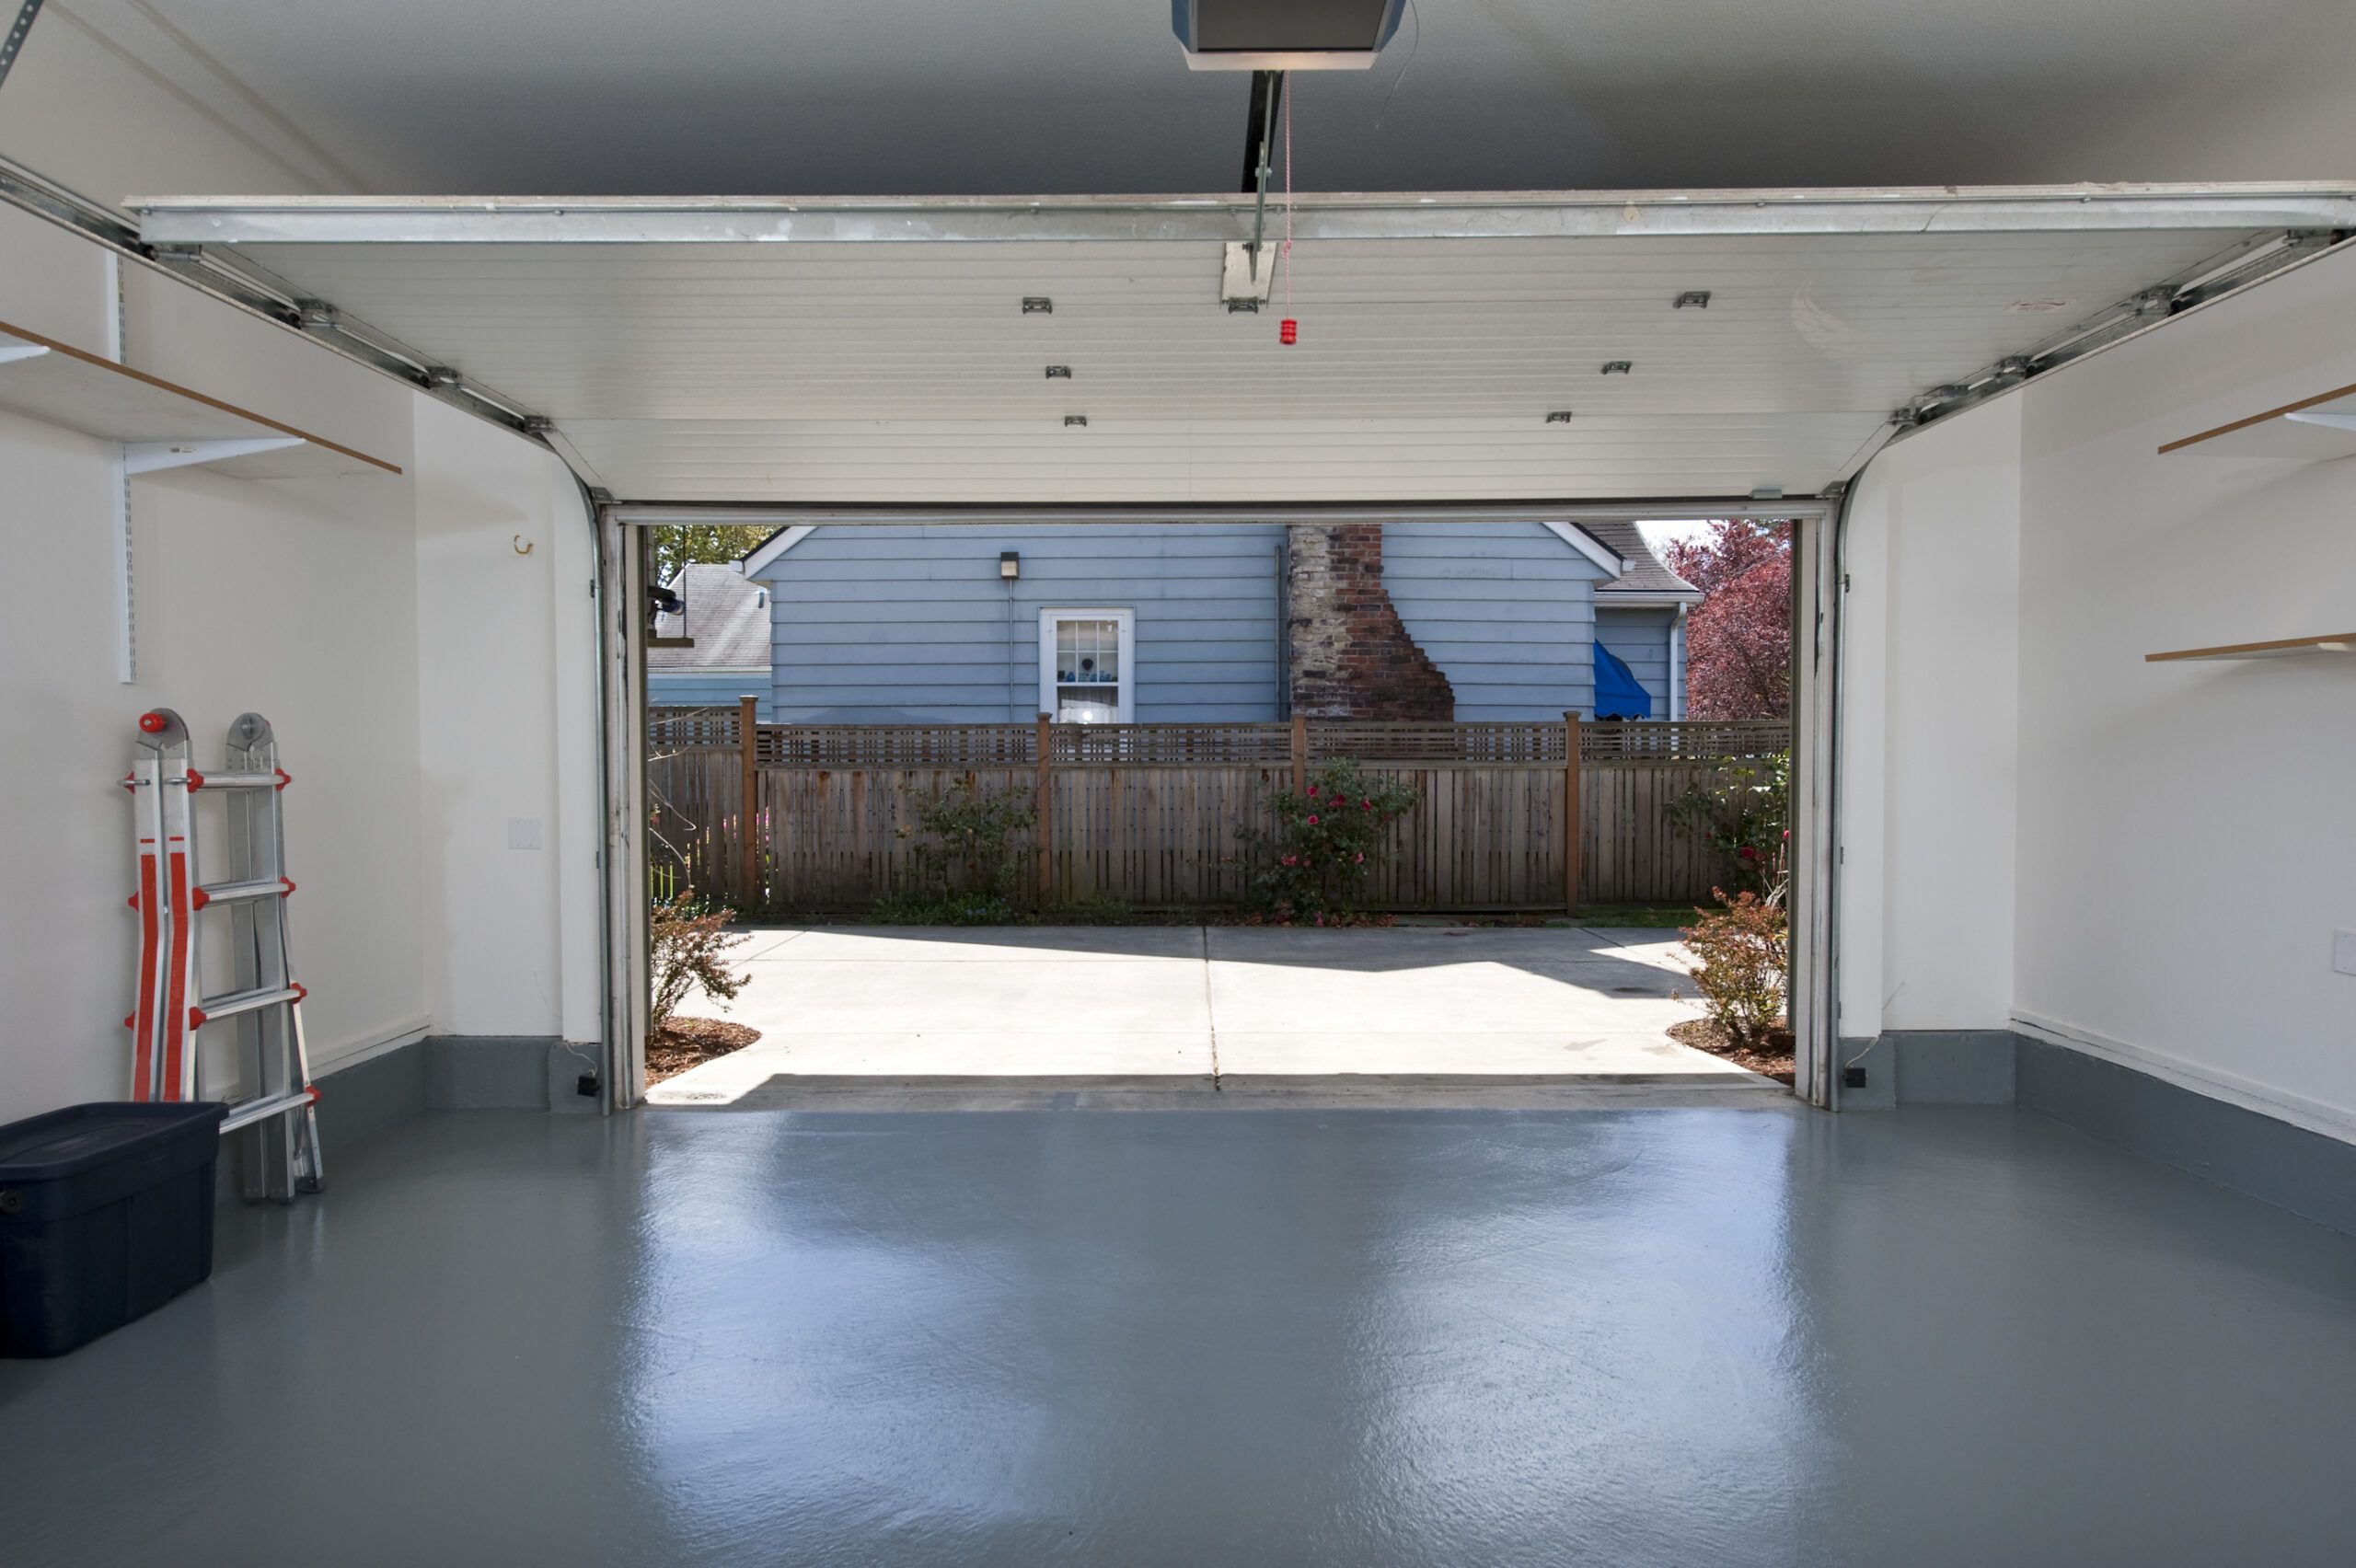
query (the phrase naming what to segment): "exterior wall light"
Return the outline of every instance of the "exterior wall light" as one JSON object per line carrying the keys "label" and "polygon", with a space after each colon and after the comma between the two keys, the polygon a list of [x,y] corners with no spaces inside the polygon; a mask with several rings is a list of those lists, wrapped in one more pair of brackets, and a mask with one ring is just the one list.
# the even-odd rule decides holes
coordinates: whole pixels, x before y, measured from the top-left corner
{"label": "exterior wall light", "polygon": [[1011,581],[1020,578],[1020,559],[1019,552],[1012,550],[1001,551],[999,560],[999,574],[1003,579]]}

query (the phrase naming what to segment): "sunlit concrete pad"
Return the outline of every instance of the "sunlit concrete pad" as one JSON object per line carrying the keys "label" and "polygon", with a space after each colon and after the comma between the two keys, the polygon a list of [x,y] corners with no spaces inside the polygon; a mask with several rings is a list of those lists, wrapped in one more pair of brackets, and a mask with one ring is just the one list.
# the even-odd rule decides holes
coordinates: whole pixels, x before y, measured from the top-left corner
{"label": "sunlit concrete pad", "polygon": [[1671,997],[1693,987],[1681,972],[1618,956],[1618,950],[1487,940],[1491,936],[1550,936],[1551,932],[1476,933],[1483,940],[1437,946],[1426,941],[1392,942],[1392,933],[1344,931],[1310,944],[1280,940],[1263,942],[1226,940],[1237,934],[1215,931],[1210,975],[1213,1006],[1224,1033],[1291,1030],[1316,1034],[1366,1033],[1427,1038],[1497,1033],[1566,1038],[1664,1031],[1671,1024],[1699,1016],[1694,1005]]}
{"label": "sunlit concrete pad", "polygon": [[1438,1078],[1575,1076],[1630,1079],[1692,1077],[1782,1090],[1782,1086],[1705,1053],[1678,1043],[1659,1032],[1493,1032],[1474,1033],[1289,1031],[1273,1032],[1220,1030],[1218,1043],[1222,1081],[1272,1075],[1421,1075]]}
{"label": "sunlit concrete pad", "polygon": [[1737,1092],[1783,1088],[1668,1038],[1669,1026],[1700,1016],[1676,944],[1658,930],[1606,934],[1573,928],[1280,929],[1210,928],[830,928],[803,930],[741,965],[750,980],[733,1003],[697,1005],[761,1031],[758,1043],[653,1087],[653,1101],[683,1106],[840,1104],[864,1083],[888,1098],[860,1104],[903,1109],[911,1095],[943,1093],[959,1108],[1063,1106],[1057,1096],[1086,1091],[1096,1107],[1231,1089],[1349,1096],[1378,1078],[1390,1096],[1559,1081],[1712,1085]]}
{"label": "sunlit concrete pad", "polygon": [[1031,961],[1058,962],[1150,958],[1201,958],[1204,940],[1200,927],[1030,928],[1026,927],[935,928],[931,927],[837,927],[809,929],[789,943],[755,952],[750,947],[732,956],[742,959],[763,958],[790,963],[899,963],[917,958],[937,963]]}
{"label": "sunlit concrete pad", "polygon": [[1088,959],[1031,962],[980,959],[959,961],[902,954],[887,961],[845,958],[817,962],[780,962],[752,965],[754,979],[727,1009],[725,1016],[771,1034],[998,1032],[1105,1037],[1136,1032],[1203,1031],[1210,1024],[1199,961]]}
{"label": "sunlit concrete pad", "polygon": [[[1505,963],[1520,958],[1556,959],[1585,953],[1602,953],[1623,944],[1624,937],[1581,927],[1354,927],[1350,928],[1215,926],[1206,931],[1211,958],[1276,963],[1349,963],[1412,966],[1461,962],[1470,954]],[[1652,938],[1674,937],[1674,932],[1650,931],[1641,934]]]}
{"label": "sunlit concrete pad", "polygon": [[741,930],[745,940],[729,951],[729,959],[733,963],[768,959],[778,955],[785,945],[808,934],[804,928],[760,927]]}
{"label": "sunlit concrete pad", "polygon": [[1046,1079],[1102,1086],[1141,1080],[1138,1087],[1157,1087],[1165,1079],[1210,1088],[1214,1070],[1209,1029],[1200,1024],[1178,1030],[1127,1030],[1115,1032],[981,1030],[911,1031],[867,1033],[776,1032],[753,1047],[714,1060],[650,1088],[651,1102],[696,1105],[775,1098],[777,1093],[846,1079],[957,1086]]}

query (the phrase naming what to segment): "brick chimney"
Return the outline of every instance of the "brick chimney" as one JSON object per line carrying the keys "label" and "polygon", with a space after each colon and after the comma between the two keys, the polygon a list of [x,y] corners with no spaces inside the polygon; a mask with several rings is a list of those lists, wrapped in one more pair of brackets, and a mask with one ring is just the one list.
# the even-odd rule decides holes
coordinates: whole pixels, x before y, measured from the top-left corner
{"label": "brick chimney", "polygon": [[1380,721],[1449,721],[1455,714],[1450,683],[1407,633],[1383,582],[1383,527],[1377,524],[1288,525],[1287,559],[1288,646],[1292,711],[1311,717]]}

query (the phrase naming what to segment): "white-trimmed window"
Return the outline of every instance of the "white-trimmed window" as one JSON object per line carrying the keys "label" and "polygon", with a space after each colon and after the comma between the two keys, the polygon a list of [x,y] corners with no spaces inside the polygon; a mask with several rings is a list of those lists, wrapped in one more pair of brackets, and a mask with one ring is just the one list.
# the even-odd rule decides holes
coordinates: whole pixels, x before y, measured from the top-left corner
{"label": "white-trimmed window", "polygon": [[1135,710],[1134,610],[1124,608],[1051,608],[1039,611],[1040,677],[1039,708],[1058,722],[1083,723],[1132,722]]}

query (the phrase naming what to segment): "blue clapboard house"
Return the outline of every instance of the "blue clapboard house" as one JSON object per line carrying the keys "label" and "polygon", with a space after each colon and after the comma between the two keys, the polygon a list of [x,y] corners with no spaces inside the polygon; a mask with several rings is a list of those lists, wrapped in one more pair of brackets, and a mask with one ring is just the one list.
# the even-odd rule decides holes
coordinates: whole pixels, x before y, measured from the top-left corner
{"label": "blue clapboard house", "polygon": [[[773,722],[1022,722],[1044,711],[1066,721],[1262,721],[1288,715],[1295,662],[1327,596],[1299,576],[1297,525],[1243,524],[1039,525],[982,527],[793,526],[779,531],[735,565],[690,567],[673,583],[685,613],[659,617],[647,677],[653,702],[721,705],[754,692]],[[1380,535],[1380,588],[1397,617],[1380,617],[1444,674],[1457,721],[1546,721],[1574,709],[1588,717],[1681,719],[1683,619],[1702,595],[1657,559],[1634,524],[1385,525]],[[1333,596],[1364,610],[1365,592]]]}

